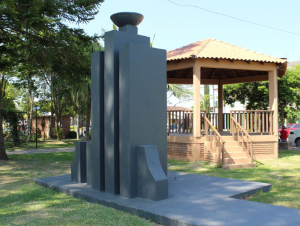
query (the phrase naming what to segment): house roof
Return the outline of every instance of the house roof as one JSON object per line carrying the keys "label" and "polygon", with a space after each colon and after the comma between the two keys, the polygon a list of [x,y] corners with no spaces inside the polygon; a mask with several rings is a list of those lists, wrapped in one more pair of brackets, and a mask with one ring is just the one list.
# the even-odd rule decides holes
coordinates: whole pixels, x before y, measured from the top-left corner
{"label": "house roof", "polygon": [[293,61],[288,63],[288,67],[293,67],[297,65],[300,65],[300,61]]}
{"label": "house roof", "polygon": [[193,110],[188,108],[182,107],[168,106],[167,107],[167,111],[193,111]]}
{"label": "house roof", "polygon": [[221,41],[214,39],[204,39],[206,40],[199,41],[168,52],[167,55],[167,61],[171,61],[191,58],[224,59],[232,60],[255,61],[260,62],[281,63],[285,63],[287,59],[278,58],[263,54],[247,49]]}

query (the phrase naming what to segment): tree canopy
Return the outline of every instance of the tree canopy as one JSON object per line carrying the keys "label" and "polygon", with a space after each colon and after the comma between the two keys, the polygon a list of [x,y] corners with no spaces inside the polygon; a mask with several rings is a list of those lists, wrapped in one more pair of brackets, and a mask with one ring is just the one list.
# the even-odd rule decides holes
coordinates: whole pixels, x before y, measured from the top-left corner
{"label": "tree canopy", "polygon": [[[291,68],[289,68],[286,73],[282,78],[278,78],[278,106],[281,122],[283,122],[285,117],[290,122],[294,122],[299,119],[300,101],[300,65]],[[241,102],[241,103],[246,105],[246,110],[264,110],[268,109],[269,103],[269,82],[254,82],[252,83],[244,83],[228,85],[224,86],[224,100],[226,104],[233,105],[237,101]]]}
{"label": "tree canopy", "polygon": [[[3,99],[8,79],[13,75],[18,77],[19,86],[28,90],[28,97],[32,99],[37,92],[40,79],[51,81],[48,85],[48,90],[51,94],[51,88],[52,82],[61,86],[86,82],[86,75],[90,74],[90,62],[84,47],[92,45],[99,37],[95,35],[90,37],[81,29],[70,27],[69,23],[86,23],[93,19],[98,12],[101,4],[104,0],[80,0],[76,1],[56,0],[2,0],[0,3],[0,49],[1,53],[0,60],[0,124],[2,125],[2,117],[1,112]],[[7,160],[3,137],[3,129],[0,125],[0,160]]]}

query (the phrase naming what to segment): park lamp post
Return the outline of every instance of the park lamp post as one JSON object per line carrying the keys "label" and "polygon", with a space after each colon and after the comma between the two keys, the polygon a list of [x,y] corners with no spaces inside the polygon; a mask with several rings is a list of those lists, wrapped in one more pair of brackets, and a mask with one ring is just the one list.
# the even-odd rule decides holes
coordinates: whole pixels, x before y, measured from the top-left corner
{"label": "park lamp post", "polygon": [[37,110],[41,109],[40,108],[39,106],[36,106],[32,109],[36,111],[36,150],[38,148],[37,143]]}

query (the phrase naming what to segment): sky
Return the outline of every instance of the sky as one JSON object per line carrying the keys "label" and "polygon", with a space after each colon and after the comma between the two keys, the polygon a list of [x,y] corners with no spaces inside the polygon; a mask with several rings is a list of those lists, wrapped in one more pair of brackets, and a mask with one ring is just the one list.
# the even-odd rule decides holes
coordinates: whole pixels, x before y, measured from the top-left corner
{"label": "sky", "polygon": [[[106,0],[100,7],[100,12],[96,15],[95,19],[88,23],[80,26],[88,35],[101,34],[103,29],[107,31],[112,30],[113,22],[109,19],[112,14],[120,12],[137,12],[144,15],[144,20],[138,27],[140,35],[148,36],[152,39],[155,34],[154,48],[166,49],[168,51],[199,41],[209,38],[215,39],[268,55],[281,58],[287,58],[288,62],[300,60],[300,17],[298,13],[300,6],[300,0],[254,0],[250,1],[234,0],[155,0],[149,1],[127,0]],[[186,107],[191,107],[192,102],[181,104]],[[186,5],[190,6],[180,6],[175,4]],[[172,100],[173,104],[177,100]],[[276,29],[266,28],[271,27]],[[289,32],[279,31],[284,30]]]}
{"label": "sky", "polygon": [[[101,34],[102,29],[109,31],[112,27],[111,15],[118,12],[137,12],[144,15],[144,21],[138,26],[139,30],[139,34],[152,38],[155,33],[154,47],[164,49],[168,51],[208,38],[216,39],[255,51],[276,57],[288,58],[288,61],[295,61],[300,60],[300,18],[298,12],[300,8],[300,0],[254,0],[250,1],[232,0],[225,1],[221,0],[155,0],[149,1],[125,0],[105,0],[100,7],[100,11],[93,21],[87,24],[79,26],[90,35],[96,34]],[[253,24],[254,23],[275,28],[281,30],[285,30],[296,34],[289,33],[267,28]],[[191,5],[194,7],[174,5],[174,3],[185,5]],[[240,20],[249,21],[253,23],[249,23]],[[236,20],[230,17],[241,19]],[[228,16],[220,15],[224,14]]]}

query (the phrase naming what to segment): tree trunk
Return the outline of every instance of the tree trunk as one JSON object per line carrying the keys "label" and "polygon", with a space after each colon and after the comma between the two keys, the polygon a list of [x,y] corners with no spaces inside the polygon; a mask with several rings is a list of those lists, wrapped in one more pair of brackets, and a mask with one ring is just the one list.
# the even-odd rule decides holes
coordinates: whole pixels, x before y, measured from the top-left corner
{"label": "tree trunk", "polygon": [[[3,92],[2,87],[4,86],[0,85],[0,160],[8,160],[8,157],[6,153],[5,148],[3,133],[3,126],[2,109],[2,102]],[[3,76],[2,79],[2,85],[4,81],[3,80]]]}
{"label": "tree trunk", "polygon": [[88,93],[87,108],[86,126],[86,141],[89,141],[89,131],[90,123],[91,107],[91,92],[89,84],[88,87]]}
{"label": "tree trunk", "polygon": [[78,109],[77,114],[77,140],[81,139],[80,138],[79,134],[80,130],[79,131],[80,125],[80,114]]}
{"label": "tree trunk", "polygon": [[33,133],[32,132],[32,121],[33,107],[34,101],[32,96],[32,92],[29,85],[28,86],[29,92],[28,90],[30,104],[30,108],[29,119],[29,123],[27,123],[29,127],[28,128],[29,134]]}
{"label": "tree trunk", "polygon": [[53,112],[51,109],[51,115],[49,121],[50,119],[49,124],[48,132],[49,134],[49,138],[52,138],[52,130],[53,116]]}
{"label": "tree trunk", "polygon": [[284,107],[281,107],[281,128],[283,128],[284,124]]}

